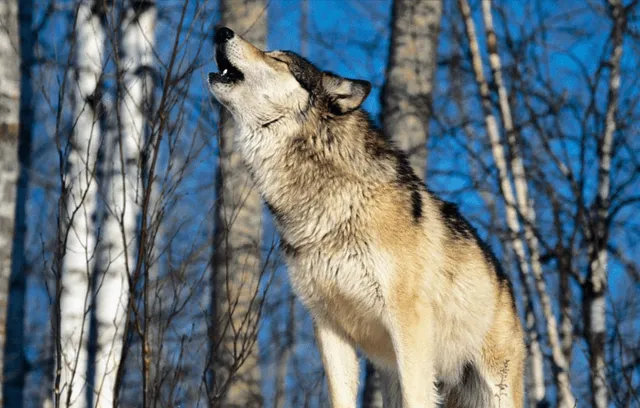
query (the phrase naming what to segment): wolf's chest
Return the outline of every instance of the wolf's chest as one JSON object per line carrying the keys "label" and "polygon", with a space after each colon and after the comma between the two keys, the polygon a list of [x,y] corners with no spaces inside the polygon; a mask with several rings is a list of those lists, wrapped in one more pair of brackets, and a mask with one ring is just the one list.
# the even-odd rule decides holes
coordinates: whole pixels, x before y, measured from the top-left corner
{"label": "wolf's chest", "polygon": [[388,256],[368,254],[357,257],[337,257],[326,254],[309,259],[296,259],[289,261],[289,273],[293,288],[298,296],[314,318],[337,327],[341,332],[357,345],[369,356],[384,364],[393,364],[393,350],[390,338],[385,327],[384,309],[389,290],[388,285],[392,278],[393,264]]}
{"label": "wolf's chest", "polygon": [[290,279],[295,292],[301,300],[314,316],[331,316],[337,313],[344,314],[361,314],[369,312],[378,313],[384,304],[385,292],[385,284],[391,271],[391,263],[387,260],[377,259],[370,253],[362,253],[358,255],[349,252],[341,253],[330,253],[320,251],[316,253],[297,257],[288,261]]}

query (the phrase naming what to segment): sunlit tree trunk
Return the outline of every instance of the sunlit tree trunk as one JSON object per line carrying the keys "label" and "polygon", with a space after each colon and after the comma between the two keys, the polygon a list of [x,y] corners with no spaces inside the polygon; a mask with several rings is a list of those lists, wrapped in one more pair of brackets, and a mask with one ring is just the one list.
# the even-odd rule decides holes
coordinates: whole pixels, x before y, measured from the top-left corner
{"label": "sunlit tree trunk", "polygon": [[[5,359],[4,352],[6,337],[7,312],[9,297],[9,283],[12,261],[11,257],[15,223],[15,212],[16,184],[20,168],[18,157],[20,90],[20,61],[18,27],[18,1],[13,0],[0,2],[0,70],[0,354],[0,381],[4,370]],[[2,390],[0,390],[0,407],[3,402]]]}
{"label": "sunlit tree trunk", "polygon": [[[509,99],[502,75],[501,60],[498,50],[497,37],[493,26],[492,7],[491,0],[482,0],[482,13],[487,39],[487,46],[489,54],[489,63],[497,91],[502,121],[506,133],[510,154],[510,169],[513,176],[515,188],[517,209],[524,220],[523,225],[524,235],[530,254],[530,265],[536,287],[543,309],[554,364],[557,368],[556,382],[559,388],[560,406],[572,407],[575,403],[568,382],[568,376],[569,366],[562,348],[558,329],[543,274],[540,258],[539,243],[533,229],[535,222],[535,212],[528,193],[527,181],[518,139],[519,135],[515,129]],[[532,373],[534,377],[533,397],[537,400],[543,394],[538,391],[544,388],[544,379],[541,372],[534,367],[543,365],[537,360],[542,358],[542,354],[531,348],[531,355]]]}
{"label": "sunlit tree trunk", "polygon": [[[34,43],[34,35],[32,27],[33,2],[29,0],[23,0],[19,2],[19,13],[18,20],[20,37],[19,48],[21,65],[20,72],[20,94],[18,156],[19,168],[15,204],[15,226],[13,235],[11,275],[9,283],[9,297],[7,326],[7,332],[12,334],[8,337],[4,353],[4,394],[5,406],[20,408],[24,405],[24,393],[26,370],[24,347],[25,292],[26,288],[25,262],[26,214],[31,156],[32,125],[33,119],[31,69],[33,63]],[[0,163],[5,161],[0,158]],[[4,191],[1,186],[0,191]]]}
{"label": "sunlit tree trunk", "polygon": [[[528,194],[524,170],[517,143],[507,94],[502,78],[500,59],[497,49],[497,40],[493,28],[490,0],[483,0],[483,18],[486,30],[490,65],[499,97],[500,110],[511,154],[510,168],[507,164],[507,157],[501,143],[497,121],[493,113],[488,83],[484,77],[478,42],[468,2],[464,0],[459,0],[459,4],[466,28],[476,81],[480,92],[486,128],[490,141],[493,158],[499,173],[500,189],[504,197],[507,226],[511,235],[510,240],[517,257],[524,286],[528,280],[529,270],[533,276],[536,290],[541,302],[554,364],[554,376],[558,390],[560,407],[571,408],[575,405],[575,399],[572,393],[569,376],[569,369],[560,345],[558,330],[539,260],[538,242],[532,228],[535,218]],[[524,236],[530,252],[530,262],[527,262],[524,243],[520,236],[520,223],[518,213],[524,218]],[[533,379],[534,398],[539,398],[538,392],[544,385],[544,379],[539,377],[539,372]],[[509,170],[514,176],[515,194],[509,179]],[[533,368],[540,366],[540,361],[531,361]],[[527,319],[534,319],[536,315],[530,314]],[[536,357],[531,353],[530,359]],[[536,326],[528,322],[528,326]],[[537,360],[542,356],[538,354]]]}
{"label": "sunlit tree trunk", "polygon": [[583,295],[586,336],[589,353],[592,406],[596,408],[604,408],[608,406],[607,372],[605,358],[606,330],[606,303],[608,248],[607,249],[611,182],[611,165],[614,136],[617,126],[616,120],[620,83],[620,67],[623,49],[623,33],[625,21],[624,6],[620,0],[608,0],[613,21],[612,40],[612,51],[609,63],[610,70],[607,108],[606,112],[604,134],[598,141],[598,180],[593,224],[586,227],[592,229],[589,251],[590,255],[589,269]]}
{"label": "sunlit tree trunk", "polygon": [[[218,170],[214,267],[212,288],[213,330],[211,342],[213,362],[212,394],[226,394],[219,406],[232,407],[259,407],[263,405],[260,384],[261,379],[257,338],[257,328],[258,286],[261,273],[262,210],[260,197],[253,185],[238,153],[232,149],[235,126],[230,114],[222,108],[219,147],[220,154]],[[266,40],[267,18],[267,2],[263,0],[221,0],[222,25],[228,26],[258,47],[264,48]]]}
{"label": "sunlit tree trunk", "polygon": [[[386,135],[396,141],[399,147],[409,154],[409,159],[413,169],[420,177],[424,177],[427,165],[427,145],[429,134],[429,126],[432,110],[431,104],[442,9],[442,2],[438,0],[394,0],[391,23],[392,27],[386,78],[382,96],[382,119],[383,129]],[[368,363],[363,398],[364,407],[382,407],[382,398],[378,376],[373,365]]]}
{"label": "sunlit tree trunk", "polygon": [[150,1],[132,1],[126,3],[125,17],[120,26],[121,36],[118,43],[120,55],[118,62],[118,96],[115,128],[108,138],[110,156],[107,161],[105,179],[107,194],[106,200],[107,212],[104,221],[100,263],[95,269],[100,272],[96,289],[97,350],[95,368],[96,406],[113,406],[113,393],[121,357],[129,297],[129,278],[136,266],[137,234],[142,192],[142,176],[141,153],[145,140],[146,113],[152,89],[150,72],[153,61],[153,49],[155,36],[156,14],[155,3]]}
{"label": "sunlit tree trunk", "polygon": [[74,120],[67,161],[67,173],[65,181],[65,203],[66,211],[62,216],[68,229],[66,250],[62,263],[61,277],[62,291],[60,295],[60,336],[61,346],[60,389],[63,406],[82,407],[87,405],[85,393],[88,358],[87,341],[89,318],[91,270],[96,256],[96,238],[95,223],[97,191],[95,176],[97,153],[101,138],[97,114],[99,101],[99,90],[102,68],[104,33],[99,14],[101,6],[88,1],[83,1],[78,5],[75,36],[75,77],[71,82],[74,106]]}
{"label": "sunlit tree trunk", "polygon": [[384,132],[396,141],[403,150],[409,153],[411,165],[421,178],[425,175],[429,129],[433,83],[442,11],[442,2],[438,0],[394,0],[393,5],[391,38],[386,77],[382,98],[382,121]]}

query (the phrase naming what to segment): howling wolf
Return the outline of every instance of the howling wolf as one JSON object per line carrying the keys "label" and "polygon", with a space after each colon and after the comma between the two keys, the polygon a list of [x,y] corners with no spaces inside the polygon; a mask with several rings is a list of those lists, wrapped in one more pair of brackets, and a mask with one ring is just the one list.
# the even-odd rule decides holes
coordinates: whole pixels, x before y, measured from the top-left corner
{"label": "howling wolf", "polygon": [[359,372],[356,348],[360,348],[379,370],[383,386],[385,407],[435,407],[441,398],[446,407],[522,407],[525,351],[522,331],[510,285],[494,256],[454,205],[436,197],[413,172],[404,154],[373,125],[367,113],[359,108],[372,88],[368,81],[349,79],[320,70],[304,58],[287,51],[263,52],[227,28],[219,28],[215,35],[218,72],[208,74],[209,90],[232,114],[238,127],[234,142],[276,222],[293,289],[313,317],[316,338],[324,363],[332,408],[356,408]]}

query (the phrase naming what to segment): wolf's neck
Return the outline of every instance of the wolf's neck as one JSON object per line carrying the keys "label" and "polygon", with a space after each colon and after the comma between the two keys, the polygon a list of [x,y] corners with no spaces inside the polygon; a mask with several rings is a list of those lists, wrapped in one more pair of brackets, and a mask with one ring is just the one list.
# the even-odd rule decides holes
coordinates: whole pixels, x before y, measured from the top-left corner
{"label": "wolf's neck", "polygon": [[319,132],[301,132],[293,136],[282,137],[266,132],[252,132],[245,130],[240,132],[236,141],[243,158],[258,188],[276,220],[281,233],[286,240],[297,245],[311,244],[314,237],[325,235],[352,216],[352,212],[364,205],[363,190],[368,187],[353,170],[353,163],[347,163],[342,155],[354,149],[350,146],[343,146],[343,141],[336,137],[327,146],[326,135]]}

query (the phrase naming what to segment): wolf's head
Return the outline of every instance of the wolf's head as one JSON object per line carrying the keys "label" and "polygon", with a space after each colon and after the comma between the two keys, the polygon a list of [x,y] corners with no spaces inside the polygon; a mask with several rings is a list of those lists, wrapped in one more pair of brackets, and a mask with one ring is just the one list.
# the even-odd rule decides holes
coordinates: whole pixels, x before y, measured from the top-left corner
{"label": "wolf's head", "polygon": [[331,73],[321,71],[305,59],[291,52],[283,51],[265,52],[257,48],[226,27],[217,29],[215,36],[217,64],[220,72],[208,74],[209,88],[214,95],[233,115],[236,121],[245,126],[255,129],[281,125],[290,126],[313,112],[338,116],[345,115],[357,109],[365,100],[371,89],[370,82],[344,78]]}

